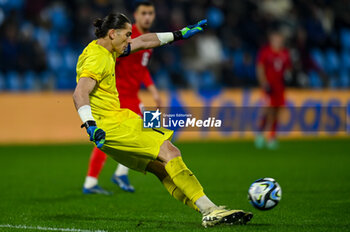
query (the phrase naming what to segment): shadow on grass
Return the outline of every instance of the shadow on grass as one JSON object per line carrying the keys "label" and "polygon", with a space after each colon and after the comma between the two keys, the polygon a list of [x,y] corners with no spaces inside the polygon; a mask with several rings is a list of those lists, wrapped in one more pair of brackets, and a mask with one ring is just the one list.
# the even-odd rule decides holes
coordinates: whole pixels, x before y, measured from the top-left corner
{"label": "shadow on grass", "polygon": [[65,202],[70,201],[75,200],[73,201],[80,200],[84,201],[86,200],[104,198],[111,198],[116,195],[115,194],[114,192],[110,191],[112,193],[111,195],[91,194],[83,194],[80,189],[75,191],[70,191],[70,193],[69,194],[52,196],[33,197],[29,199],[32,201],[34,201],[40,203],[46,203]]}

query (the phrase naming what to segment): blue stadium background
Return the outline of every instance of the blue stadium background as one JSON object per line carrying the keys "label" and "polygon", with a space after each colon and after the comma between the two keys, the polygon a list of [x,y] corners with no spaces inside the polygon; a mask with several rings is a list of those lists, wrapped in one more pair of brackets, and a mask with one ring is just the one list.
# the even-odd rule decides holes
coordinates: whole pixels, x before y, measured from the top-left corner
{"label": "blue stadium background", "polygon": [[[350,1],[342,0],[244,0],[237,1],[219,0],[174,0],[168,1],[154,0],[157,14],[157,20],[151,31],[172,31],[205,18],[209,20],[209,31],[186,42],[178,42],[172,45],[155,49],[149,66],[156,84],[162,89],[190,88],[200,90],[227,87],[256,87],[255,63],[257,51],[266,41],[265,35],[267,30],[278,25],[287,37],[293,61],[293,73],[286,77],[286,85],[301,88],[350,88]],[[75,0],[66,1],[24,0],[0,0],[0,91],[15,91],[70,90],[75,87],[75,67],[78,56],[84,47],[94,38],[92,22],[96,17],[102,17],[112,11],[124,12],[132,19],[134,0],[93,0],[89,1]]]}

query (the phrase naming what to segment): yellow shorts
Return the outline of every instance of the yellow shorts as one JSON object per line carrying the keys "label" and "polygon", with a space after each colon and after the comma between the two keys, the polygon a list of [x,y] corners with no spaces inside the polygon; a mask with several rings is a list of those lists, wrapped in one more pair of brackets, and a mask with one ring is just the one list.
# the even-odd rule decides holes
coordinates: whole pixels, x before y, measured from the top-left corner
{"label": "yellow shorts", "polygon": [[128,113],[131,117],[114,125],[109,121],[108,123],[100,122],[101,128],[105,130],[106,134],[106,140],[101,150],[118,162],[132,169],[139,171],[144,172],[149,162],[156,159],[159,153],[160,147],[165,140],[171,140],[174,131],[163,128],[157,128],[153,129],[149,128],[143,128],[143,120],[136,114],[130,111]]}

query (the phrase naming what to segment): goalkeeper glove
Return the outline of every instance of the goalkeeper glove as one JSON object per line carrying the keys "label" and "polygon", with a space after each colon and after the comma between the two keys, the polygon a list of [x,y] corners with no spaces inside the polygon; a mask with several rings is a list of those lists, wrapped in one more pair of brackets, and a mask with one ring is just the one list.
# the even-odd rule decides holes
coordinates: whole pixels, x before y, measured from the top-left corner
{"label": "goalkeeper glove", "polygon": [[81,125],[81,128],[85,127],[90,137],[90,141],[92,141],[96,144],[97,148],[101,148],[104,145],[106,133],[101,129],[96,126],[96,122],[91,120],[90,121],[86,121],[85,123]]}
{"label": "goalkeeper glove", "polygon": [[191,37],[200,32],[202,32],[207,25],[207,19],[204,19],[193,25],[190,25],[178,31],[173,32],[174,36],[174,41],[180,40],[183,39],[187,39]]}

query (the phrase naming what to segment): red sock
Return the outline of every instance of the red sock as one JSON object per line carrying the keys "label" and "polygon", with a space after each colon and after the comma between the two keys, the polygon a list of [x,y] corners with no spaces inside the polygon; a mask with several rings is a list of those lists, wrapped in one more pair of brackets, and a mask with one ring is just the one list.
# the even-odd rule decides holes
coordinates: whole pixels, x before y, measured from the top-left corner
{"label": "red sock", "polygon": [[96,147],[95,147],[92,152],[90,159],[89,167],[87,176],[98,178],[98,176],[100,172],[101,171],[107,157],[107,155]]}
{"label": "red sock", "polygon": [[270,133],[269,139],[272,140],[276,138],[276,132],[278,120],[276,118],[273,122]]}

